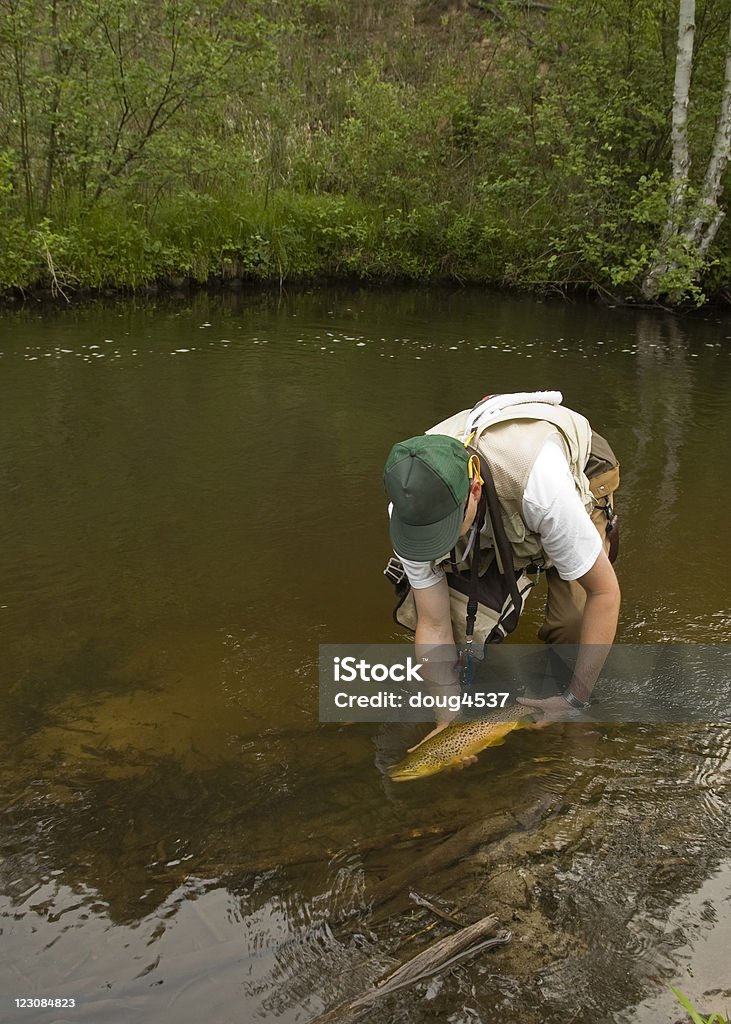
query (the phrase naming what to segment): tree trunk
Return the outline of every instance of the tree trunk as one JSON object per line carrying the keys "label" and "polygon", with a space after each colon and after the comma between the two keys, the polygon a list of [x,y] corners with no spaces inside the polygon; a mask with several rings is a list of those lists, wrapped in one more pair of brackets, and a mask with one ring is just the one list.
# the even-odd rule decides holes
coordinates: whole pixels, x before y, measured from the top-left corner
{"label": "tree trunk", "polygon": [[709,162],[700,199],[698,214],[693,220],[687,235],[689,241],[699,246],[700,252],[705,256],[725,215],[725,211],[719,210],[718,203],[722,188],[723,178],[731,153],[731,20],[730,20],[726,56],[724,88],[712,153]]}
{"label": "tree trunk", "polygon": [[661,288],[661,279],[671,268],[668,253],[672,243],[677,239],[680,220],[687,192],[690,161],[688,145],[687,122],[695,28],[695,0],[680,0],[672,115],[672,191],[669,204],[668,219],[658,251],[642,283],[642,294],[646,299],[656,299]]}
{"label": "tree trunk", "polygon": [[53,185],[57,147],[57,137],[56,126],[60,107],[62,70],[59,40],[57,0],[52,0],[51,9],[51,43],[53,50],[53,82],[49,115],[48,139],[46,150],[46,164],[42,198],[41,203],[41,213],[44,217],[48,212]]}
{"label": "tree trunk", "polygon": [[695,0],[680,0],[679,21],[672,119],[673,179],[677,197],[681,198],[687,186],[690,164],[687,131],[687,121],[695,28]]}
{"label": "tree trunk", "polygon": [[[696,282],[725,214],[718,204],[722,189],[724,176],[731,153],[731,20],[727,43],[724,86],[713,146],[698,199],[691,203],[688,196],[690,161],[688,146],[687,117],[695,25],[695,0],[680,0],[679,22],[672,123],[673,168],[668,220],[657,253],[641,284],[644,298],[654,299],[664,291],[669,291],[672,299],[680,299]],[[681,260],[683,271],[682,284],[676,281],[671,289],[663,288],[663,279],[668,273],[681,269]]]}
{"label": "tree trunk", "polygon": [[26,66],[26,43],[25,34],[26,26],[22,24],[22,12],[19,5],[13,5],[11,9],[12,19],[12,49],[17,100],[18,122],[20,149],[20,161],[22,169],[25,194],[26,220],[31,224],[34,219],[34,195],[31,160],[28,109],[26,90],[27,85]]}

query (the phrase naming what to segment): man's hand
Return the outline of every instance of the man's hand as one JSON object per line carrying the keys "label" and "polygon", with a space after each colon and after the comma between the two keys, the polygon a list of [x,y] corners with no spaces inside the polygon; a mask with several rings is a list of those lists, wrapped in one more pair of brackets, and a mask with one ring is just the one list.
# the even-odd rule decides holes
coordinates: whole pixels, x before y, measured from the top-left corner
{"label": "man's hand", "polygon": [[542,728],[556,722],[569,721],[580,721],[584,720],[582,711],[572,708],[561,694],[543,699],[538,699],[518,697],[516,702],[522,705],[534,708],[542,713],[542,717],[535,723],[535,728]]}

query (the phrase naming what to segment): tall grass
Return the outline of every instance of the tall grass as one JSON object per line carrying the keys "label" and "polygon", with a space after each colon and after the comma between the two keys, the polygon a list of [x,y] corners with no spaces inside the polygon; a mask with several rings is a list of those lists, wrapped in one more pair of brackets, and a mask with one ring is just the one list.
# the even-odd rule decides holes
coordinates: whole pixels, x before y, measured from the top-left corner
{"label": "tall grass", "polygon": [[678,989],[672,987],[672,991],[681,1004],[688,1013],[693,1024],[729,1024],[729,1017],[723,1017],[720,1013],[713,1013],[706,1017],[702,1016],[695,1008],[688,998],[681,993]]}

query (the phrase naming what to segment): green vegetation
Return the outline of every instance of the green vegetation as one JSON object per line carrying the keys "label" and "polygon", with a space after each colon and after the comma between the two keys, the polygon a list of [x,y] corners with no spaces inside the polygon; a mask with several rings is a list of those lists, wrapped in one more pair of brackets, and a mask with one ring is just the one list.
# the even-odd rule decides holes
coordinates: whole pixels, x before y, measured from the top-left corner
{"label": "green vegetation", "polygon": [[[544,289],[580,287],[631,299],[642,297],[644,280],[664,244],[656,292],[676,300],[724,294],[731,267],[728,229],[724,223],[707,254],[667,234],[668,208],[673,199],[671,121],[678,17],[677,0],[555,0],[551,3],[478,0],[156,0],[0,0],[0,288],[28,288],[40,284],[70,295],[74,289],[116,287],[135,289],[158,282],[297,279],[331,276],[452,280]],[[730,0],[705,0],[696,10],[689,144],[691,173],[684,198],[698,196],[722,98]]]}
{"label": "green vegetation", "polygon": [[680,991],[673,987],[672,991],[689,1015],[693,1024],[728,1024],[728,1020],[717,1013],[712,1013],[709,1017],[704,1017],[696,1010],[692,1004]]}

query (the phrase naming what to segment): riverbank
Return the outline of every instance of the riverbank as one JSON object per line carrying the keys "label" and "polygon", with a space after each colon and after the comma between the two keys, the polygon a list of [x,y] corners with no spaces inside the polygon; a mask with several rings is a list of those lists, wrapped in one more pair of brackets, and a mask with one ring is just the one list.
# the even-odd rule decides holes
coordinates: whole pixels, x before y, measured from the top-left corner
{"label": "riverbank", "polygon": [[526,238],[519,253],[514,231],[491,229],[483,214],[464,214],[446,204],[393,211],[341,195],[306,195],[281,192],[270,197],[250,198],[187,194],[158,208],[153,219],[142,206],[108,205],[66,226],[53,226],[49,220],[32,229],[16,221],[0,261],[0,286],[6,296],[41,295],[65,299],[110,291],[127,293],[167,291],[194,286],[237,288],[248,282],[266,285],[298,282],[356,280],[363,283],[478,284],[492,287],[562,293],[576,288],[621,300],[609,290],[612,283],[577,274],[555,274],[559,243],[539,258]]}
{"label": "riverbank", "polygon": [[[212,292],[311,286],[476,286],[492,290],[555,298],[591,297],[614,306],[647,307],[638,293],[589,276],[552,274],[561,253],[546,251],[542,263],[528,253],[518,260],[513,238],[491,231],[478,216],[460,217],[444,209],[389,213],[345,197],[280,194],[258,202],[236,199],[226,202],[201,195],[170,203],[149,224],[142,209],[102,209],[67,228],[53,228],[48,221],[33,230],[17,222],[0,257],[0,304],[11,307],[30,301],[65,305],[99,298],[133,296],[152,297],[206,290]],[[731,293],[719,279],[702,301],[722,305],[731,303]]]}

